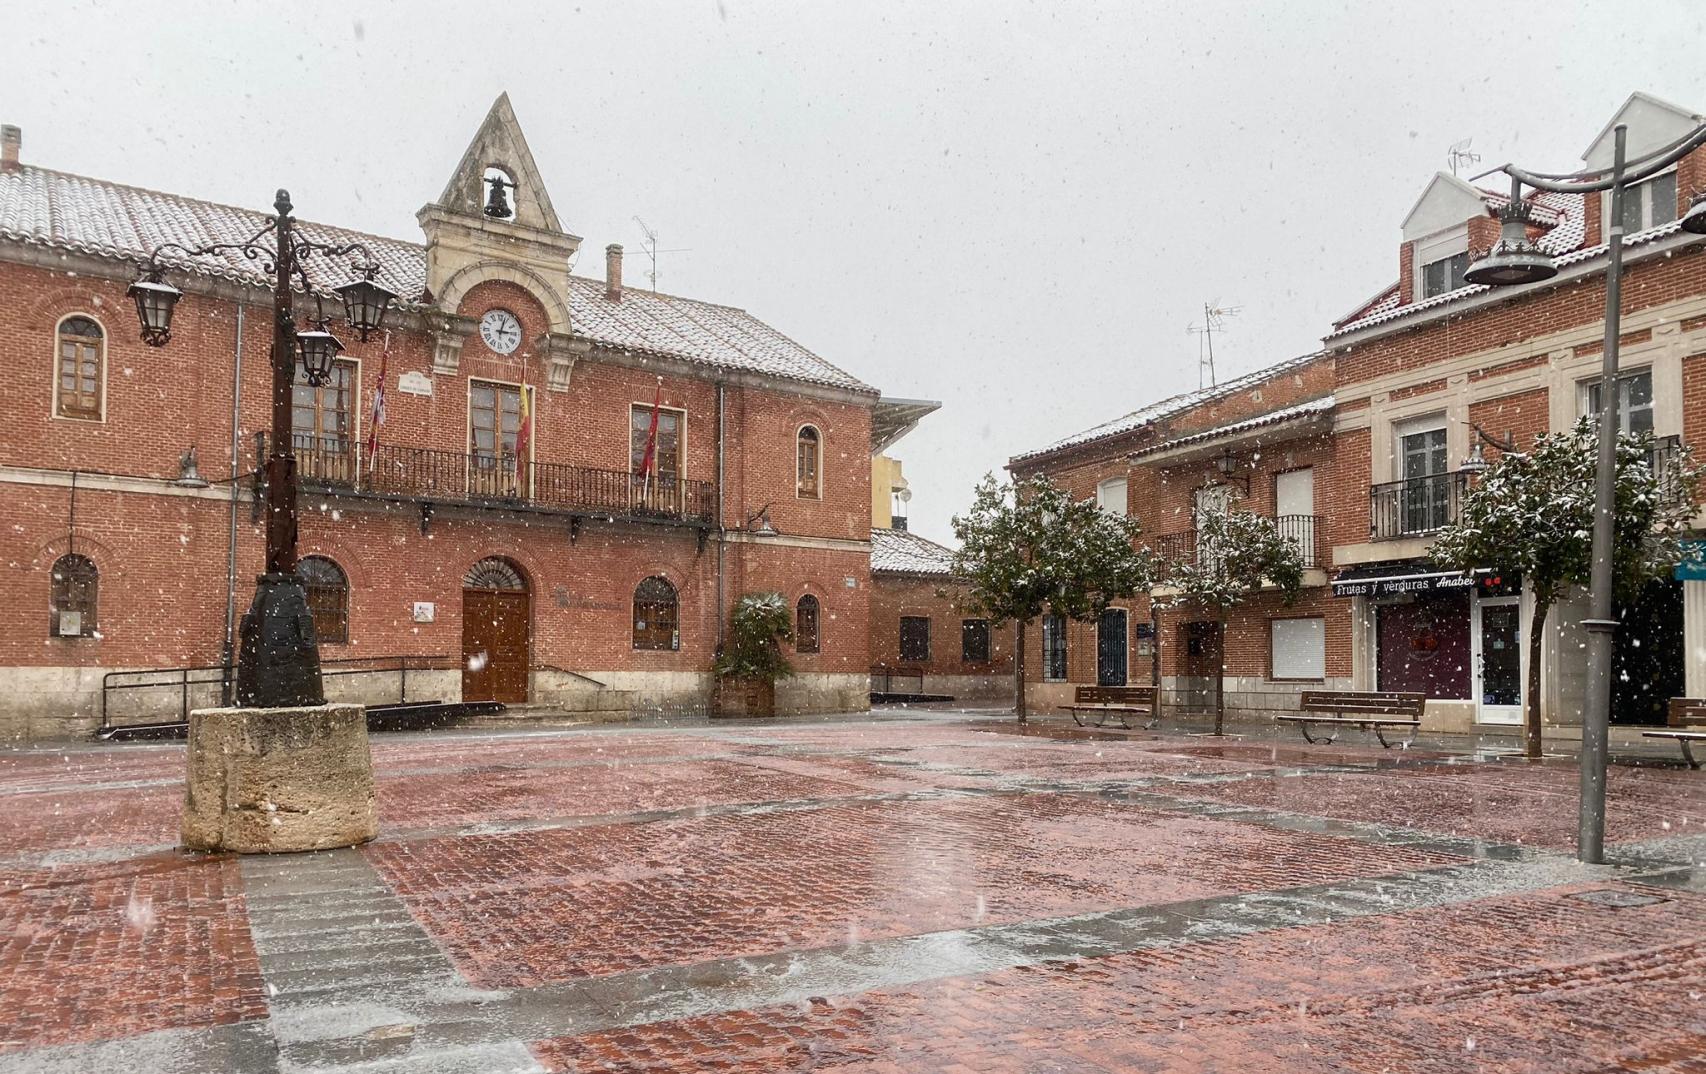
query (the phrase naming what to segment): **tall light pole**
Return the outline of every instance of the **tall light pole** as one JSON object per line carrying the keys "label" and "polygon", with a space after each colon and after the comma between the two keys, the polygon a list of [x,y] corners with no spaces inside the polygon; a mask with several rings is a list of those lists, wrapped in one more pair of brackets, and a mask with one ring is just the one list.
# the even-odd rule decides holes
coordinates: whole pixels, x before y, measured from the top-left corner
{"label": "tall light pole", "polygon": [[[1583,716],[1578,827],[1578,858],[1585,863],[1603,863],[1605,796],[1614,632],[1617,625],[1613,610],[1616,458],[1619,418],[1616,395],[1619,355],[1621,282],[1623,255],[1623,207],[1628,189],[1669,167],[1706,142],[1706,123],[1663,147],[1631,161],[1626,159],[1626,124],[1614,128],[1614,156],[1611,168],[1564,174],[1535,173],[1508,164],[1494,170],[1512,177],[1511,202],[1501,212],[1501,240],[1465,272],[1467,282],[1497,286],[1513,286],[1543,281],[1557,275],[1556,265],[1527,238],[1528,205],[1521,199],[1523,185],[1545,191],[1592,195],[1609,190],[1603,357],[1597,408],[1598,442],[1588,617],[1582,621],[1588,633],[1587,692]],[[1706,196],[1696,195],[1679,226],[1691,233],[1706,234]]]}
{"label": "tall light pole", "polygon": [[[199,257],[233,251],[261,264],[273,279],[274,326],[271,353],[272,389],[271,438],[265,466],[266,524],[266,571],[258,577],[254,600],[241,621],[236,690],[237,705],[249,709],[324,705],[317,640],[303,588],[295,576],[297,529],[297,475],[292,440],[292,396],[298,360],[310,385],[325,384],[343,344],[329,330],[322,297],[311,284],[303,262],[314,254],[336,259],[360,253],[359,277],[334,289],[343,304],[348,321],[363,341],[380,328],[396,294],[374,281],[380,267],[369,249],[359,242],[336,246],[306,240],[297,232],[288,193],[281,189],[274,200],[275,213],[257,233],[240,243],[219,243],[194,249],[170,242],[155,249],[128,293],[135,303],[145,344],[161,348],[169,342],[172,313],[182,293],[163,279],[162,255],[183,263]],[[309,327],[299,330],[295,318],[293,286],[317,302],[317,316]]]}

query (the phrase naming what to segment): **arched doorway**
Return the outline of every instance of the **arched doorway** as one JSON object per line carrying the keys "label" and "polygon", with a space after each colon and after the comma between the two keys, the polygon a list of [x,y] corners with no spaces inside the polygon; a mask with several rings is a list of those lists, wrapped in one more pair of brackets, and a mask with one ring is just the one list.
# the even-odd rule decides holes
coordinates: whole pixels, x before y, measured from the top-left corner
{"label": "arched doorway", "polygon": [[465,575],[463,584],[462,671],[462,698],[466,701],[526,702],[528,695],[530,640],[530,600],[527,581],[515,565],[506,559],[491,557],[477,562]]}

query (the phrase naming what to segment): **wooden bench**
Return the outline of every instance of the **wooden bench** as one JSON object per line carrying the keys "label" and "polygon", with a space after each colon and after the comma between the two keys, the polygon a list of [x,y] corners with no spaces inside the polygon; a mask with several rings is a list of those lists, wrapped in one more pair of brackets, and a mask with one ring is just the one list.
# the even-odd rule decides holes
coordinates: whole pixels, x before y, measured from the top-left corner
{"label": "wooden bench", "polygon": [[1643,731],[1643,737],[1657,739],[1670,739],[1676,741],[1681,748],[1684,759],[1691,769],[1700,769],[1705,762],[1695,757],[1691,748],[1691,743],[1706,741],[1706,731],[1677,730]]}
{"label": "wooden bench", "polygon": [[[1122,687],[1080,686],[1075,689],[1074,704],[1060,707],[1069,712],[1080,727],[1088,726],[1103,727],[1108,716],[1117,716],[1125,729],[1133,729],[1127,717],[1133,715],[1150,717],[1145,729],[1155,728],[1159,718],[1156,712],[1156,688],[1152,686],[1126,686]],[[1086,722],[1084,716],[1095,713],[1098,718],[1093,725]]]}
{"label": "wooden bench", "polygon": [[[1386,740],[1384,730],[1392,728],[1407,728],[1410,736],[1398,745],[1409,747],[1419,729],[1426,698],[1422,693],[1331,691],[1306,691],[1301,694],[1299,714],[1276,715],[1276,722],[1296,723],[1309,743],[1331,744],[1345,726],[1356,726],[1364,730],[1372,730],[1385,749],[1395,744]],[[1311,724],[1330,725],[1335,728],[1330,735],[1319,738],[1311,734]]]}
{"label": "wooden bench", "polygon": [[1670,728],[1681,728],[1691,725],[1706,724],[1706,699],[1677,697],[1669,700],[1667,723]]}

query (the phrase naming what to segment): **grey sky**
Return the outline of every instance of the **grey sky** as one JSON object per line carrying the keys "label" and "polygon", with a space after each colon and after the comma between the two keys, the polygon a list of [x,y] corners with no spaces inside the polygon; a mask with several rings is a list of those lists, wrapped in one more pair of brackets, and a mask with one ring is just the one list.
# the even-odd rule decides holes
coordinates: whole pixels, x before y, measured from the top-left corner
{"label": "grey sky", "polygon": [[[891,395],[942,399],[944,408],[897,448],[914,488],[913,527],[943,539],[977,476],[1019,452],[1197,383],[1197,340],[1186,332],[1210,298],[1243,307],[1216,346],[1221,379],[1313,348],[1329,322],[1395,278],[1399,223],[1452,142],[1470,136],[1486,167],[1505,159],[1565,171],[1631,90],[1706,109],[1706,6],[1695,2],[1346,4],[807,3],[700,0],[678,3],[28,5],[0,6],[0,121],[22,125],[27,162],[259,208],[287,185],[303,217],[418,239],[413,212],[436,196],[495,95],[507,88],[563,222],[597,252],[611,240],[638,247],[637,213],[662,236],[661,289],[745,307]],[[583,253],[580,272],[602,275],[601,257]],[[645,265],[635,252],[627,274],[641,284]]]}

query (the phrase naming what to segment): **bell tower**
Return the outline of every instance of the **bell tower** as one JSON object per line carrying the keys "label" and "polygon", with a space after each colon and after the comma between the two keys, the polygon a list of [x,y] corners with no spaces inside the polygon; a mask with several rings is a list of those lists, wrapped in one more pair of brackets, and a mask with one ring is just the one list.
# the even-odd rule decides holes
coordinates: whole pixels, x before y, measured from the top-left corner
{"label": "bell tower", "polygon": [[566,390],[577,350],[572,341],[568,299],[568,270],[582,239],[563,229],[505,92],[493,103],[439,198],[416,213],[426,239],[426,287],[431,302],[442,313],[441,328],[435,335],[434,372],[455,374],[463,345],[474,325],[458,311],[469,289],[486,280],[505,280],[525,288],[545,306],[550,329],[534,348],[545,357],[548,387]]}

